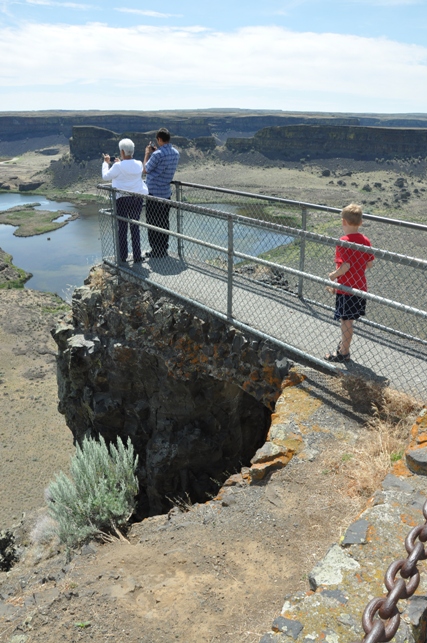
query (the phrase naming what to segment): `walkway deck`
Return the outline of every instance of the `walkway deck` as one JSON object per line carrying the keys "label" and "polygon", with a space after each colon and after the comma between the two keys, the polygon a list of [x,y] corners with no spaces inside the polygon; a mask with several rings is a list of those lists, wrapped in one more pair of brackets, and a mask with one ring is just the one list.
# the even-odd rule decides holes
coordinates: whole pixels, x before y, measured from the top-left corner
{"label": "walkway deck", "polygon": [[[331,312],[319,305],[306,302],[283,289],[237,275],[233,284],[233,318],[259,331],[321,360],[326,352],[334,350],[340,337],[339,324],[333,320]],[[343,365],[338,365],[340,369],[367,379],[387,384],[392,388],[411,394],[422,401],[427,399],[427,344],[404,339],[389,332],[376,329],[359,322],[355,324],[355,333],[351,349],[351,361]],[[167,289],[225,315],[227,311],[227,281],[225,272],[209,264],[181,260],[177,257],[171,256],[165,259],[151,259],[135,266],[121,267],[122,271],[134,279],[145,280],[154,285]]]}

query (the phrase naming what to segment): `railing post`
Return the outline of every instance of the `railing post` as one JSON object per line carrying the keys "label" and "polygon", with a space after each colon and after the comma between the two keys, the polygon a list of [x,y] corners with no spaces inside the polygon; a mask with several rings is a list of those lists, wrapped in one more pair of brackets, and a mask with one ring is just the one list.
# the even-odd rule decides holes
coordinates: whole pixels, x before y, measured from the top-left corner
{"label": "railing post", "polygon": [[118,223],[117,216],[116,197],[116,193],[113,189],[111,193],[112,209],[112,215],[113,213],[112,222],[112,228],[114,244],[114,249],[115,261],[116,265],[119,265],[119,260],[120,256],[119,251],[119,244]]}
{"label": "railing post", "polygon": [[[305,236],[302,236],[300,240],[300,253],[299,270],[304,273],[305,263],[305,245],[306,243]],[[302,214],[302,220],[301,224],[303,232],[307,231],[307,211],[306,207],[302,207],[301,216]],[[298,288],[298,297],[303,298],[303,277],[299,277]]]}
{"label": "railing post", "polygon": [[[183,235],[183,213],[180,205],[177,209],[177,232]],[[182,184],[177,181],[175,186],[176,192],[176,201],[182,202]],[[182,239],[178,238],[177,245],[178,255],[180,259],[183,259],[184,250],[183,243]]]}
{"label": "railing post", "polygon": [[232,319],[233,307],[233,270],[234,262],[233,264],[234,256],[234,237],[233,220],[232,216],[228,215],[228,262],[227,285],[227,315],[228,319]]}

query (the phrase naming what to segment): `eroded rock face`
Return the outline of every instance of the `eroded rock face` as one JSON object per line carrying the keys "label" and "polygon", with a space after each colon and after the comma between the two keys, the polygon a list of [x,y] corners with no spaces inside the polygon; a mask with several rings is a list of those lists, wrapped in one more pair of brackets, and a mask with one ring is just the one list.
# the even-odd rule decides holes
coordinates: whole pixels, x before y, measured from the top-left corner
{"label": "eroded rock face", "polygon": [[280,392],[280,385],[288,369],[287,363],[274,347],[253,337],[248,337],[218,320],[201,314],[153,290],[144,290],[142,286],[119,280],[105,270],[100,284],[98,267],[97,287],[93,280],[75,291],[71,314],[62,320],[52,332],[59,348],[58,364],[59,410],[64,414],[76,441],[81,441],[84,437],[102,434],[108,440],[130,437],[139,456],[139,476],[141,488],[141,512],[158,513],[170,508],[171,500],[188,495],[194,501],[204,501],[232,473],[247,464],[266,438],[271,411]]}
{"label": "eroded rock face", "polygon": [[307,124],[276,126],[271,126],[261,129],[251,138],[228,138],[226,144],[227,148],[236,152],[246,152],[253,149],[272,159],[297,160],[304,156],[308,155],[312,158],[339,158],[374,159],[378,157],[387,158],[424,155],[427,143],[427,132],[425,128],[370,127],[342,125],[336,123],[330,124],[325,123],[319,124]]}
{"label": "eroded rock face", "polygon": [[[146,147],[150,142],[155,141],[156,132],[138,132],[130,131],[120,134],[104,128],[89,125],[87,126],[74,126],[70,140],[70,151],[75,160],[99,159],[103,153],[109,153],[112,157],[118,153],[118,143],[123,138],[130,138],[134,142],[137,153],[137,158],[142,155]],[[189,147],[191,143],[189,139],[183,136],[178,136],[174,135],[171,142],[180,149]],[[204,137],[213,143],[213,147],[215,147],[215,139],[212,137]]]}

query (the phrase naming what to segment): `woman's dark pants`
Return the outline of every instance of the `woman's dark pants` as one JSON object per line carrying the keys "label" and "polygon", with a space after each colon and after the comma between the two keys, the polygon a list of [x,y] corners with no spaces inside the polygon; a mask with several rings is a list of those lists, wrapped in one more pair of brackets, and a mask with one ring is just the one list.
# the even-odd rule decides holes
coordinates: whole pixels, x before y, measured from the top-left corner
{"label": "woman's dark pants", "polygon": [[140,229],[138,225],[133,225],[130,221],[139,221],[143,205],[143,198],[135,196],[125,196],[117,198],[116,205],[116,211],[118,216],[130,220],[126,221],[118,220],[119,256],[121,262],[127,261],[128,252],[128,243],[127,239],[128,231],[128,225],[130,228],[133,257],[134,262],[141,261]]}

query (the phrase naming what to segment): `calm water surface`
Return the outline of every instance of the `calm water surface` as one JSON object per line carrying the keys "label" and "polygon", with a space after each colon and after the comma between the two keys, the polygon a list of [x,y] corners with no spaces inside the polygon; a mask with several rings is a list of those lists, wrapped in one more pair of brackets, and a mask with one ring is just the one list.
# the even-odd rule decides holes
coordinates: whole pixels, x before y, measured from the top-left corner
{"label": "calm water surface", "polygon": [[[50,201],[39,195],[0,194],[0,211],[27,203],[41,203],[36,209],[55,211],[79,212],[80,217],[59,229],[45,234],[22,238],[14,236],[15,226],[0,224],[0,248],[13,256],[13,263],[34,276],[24,285],[28,288],[52,292],[69,301],[76,286],[82,285],[89,272],[90,267],[101,260],[101,250],[98,220],[98,203],[82,207],[73,205],[67,202],[58,202]],[[59,215],[58,220],[63,220],[70,215]]]}
{"label": "calm water surface", "polygon": [[[236,222],[233,227],[233,241],[235,251],[257,257],[276,247],[285,245],[292,241],[292,237],[265,229],[265,230],[248,225],[244,225]],[[183,233],[225,248],[228,246],[228,225],[227,221],[192,212],[188,217],[184,213],[183,226]],[[227,254],[217,252],[211,249],[200,246],[195,251],[193,243],[193,250],[199,259],[206,260],[218,259],[225,260]],[[239,214],[239,209],[236,205],[224,203],[204,203],[205,207],[235,214]],[[235,257],[234,262],[238,263],[241,259]],[[173,219],[170,226],[175,229]],[[175,239],[172,243],[172,249],[176,244]]]}
{"label": "calm water surface", "polygon": [[[95,203],[88,206],[75,206],[67,202],[56,202],[47,200],[43,197],[18,194],[0,194],[0,211],[27,203],[41,203],[36,209],[54,211],[79,212],[79,218],[56,231],[24,238],[14,236],[15,227],[0,223],[0,248],[13,256],[13,264],[34,275],[25,285],[28,288],[56,293],[66,301],[70,301],[74,288],[82,285],[88,274],[90,267],[101,261],[101,248],[98,215],[99,204]],[[236,250],[253,256],[257,256],[275,247],[289,243],[290,237],[237,224],[234,228],[234,242]],[[227,222],[193,213],[184,219],[184,233],[210,242],[226,248],[228,235]],[[197,246],[197,257],[202,260],[211,260],[217,257],[218,252]],[[209,203],[205,206],[224,211],[237,212],[236,206],[228,204]],[[141,230],[141,243],[143,248],[148,248],[147,234],[146,230]],[[176,251],[176,239],[170,241],[172,252]],[[171,228],[175,229],[175,217],[171,214]],[[71,215],[57,215],[60,222]],[[222,253],[217,258],[223,259],[227,256]]]}

